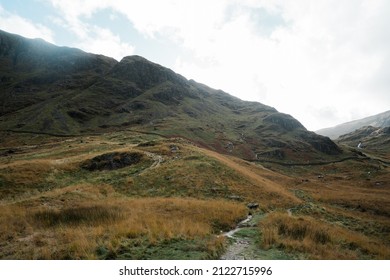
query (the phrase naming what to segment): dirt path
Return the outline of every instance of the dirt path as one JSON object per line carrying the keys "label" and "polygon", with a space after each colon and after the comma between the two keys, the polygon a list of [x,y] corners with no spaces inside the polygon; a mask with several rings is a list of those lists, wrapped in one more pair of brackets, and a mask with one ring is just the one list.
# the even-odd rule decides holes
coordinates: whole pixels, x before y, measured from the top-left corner
{"label": "dirt path", "polygon": [[248,255],[252,255],[251,254],[247,252],[249,251],[252,244],[251,245],[251,240],[246,238],[235,238],[232,245],[229,246],[225,253],[221,256],[220,260],[238,260],[253,259]]}
{"label": "dirt path", "polygon": [[252,215],[249,215],[247,218],[239,223],[236,228],[230,231],[223,234],[223,236],[227,237],[232,244],[230,244],[225,253],[221,256],[220,260],[241,260],[250,259],[253,254],[250,253],[250,250],[254,242],[253,240],[247,237],[242,237],[235,234],[244,228],[248,228],[252,219]]}
{"label": "dirt path", "polygon": [[219,258],[222,260],[271,260],[292,259],[296,259],[296,257],[276,248],[273,248],[265,250],[261,249],[259,242],[260,229],[257,224],[268,214],[254,213],[253,217],[250,216],[238,224],[236,228],[223,234],[228,240],[229,244],[224,254]]}
{"label": "dirt path", "polygon": [[163,164],[164,160],[162,156],[149,152],[145,152],[143,153],[154,161],[154,163],[148,168],[152,169],[158,167],[162,162]]}

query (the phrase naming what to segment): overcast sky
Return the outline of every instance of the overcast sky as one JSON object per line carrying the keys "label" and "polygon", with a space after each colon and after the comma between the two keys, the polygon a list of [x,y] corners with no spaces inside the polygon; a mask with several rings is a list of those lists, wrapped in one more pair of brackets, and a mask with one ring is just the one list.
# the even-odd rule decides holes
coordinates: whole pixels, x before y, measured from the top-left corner
{"label": "overcast sky", "polygon": [[137,54],[162,65],[170,68],[186,77],[227,92],[244,100],[258,101],[271,106],[282,112],[291,114],[310,130],[314,130],[390,110],[390,1],[382,0],[187,0],[0,0],[0,29],[31,38],[42,38],[57,45],[76,47],[89,52],[107,55],[119,60],[128,55]]}

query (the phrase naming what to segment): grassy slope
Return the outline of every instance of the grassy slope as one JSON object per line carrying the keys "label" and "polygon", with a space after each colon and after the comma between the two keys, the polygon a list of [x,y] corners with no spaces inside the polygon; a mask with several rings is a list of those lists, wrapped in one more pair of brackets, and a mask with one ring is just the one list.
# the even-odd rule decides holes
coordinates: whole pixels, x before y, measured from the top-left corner
{"label": "grassy slope", "polygon": [[[269,165],[274,171],[252,163],[201,148],[182,138],[167,139],[152,135],[129,132],[118,132],[98,136],[59,138],[28,134],[2,134],[0,165],[1,227],[0,235],[1,259],[33,258],[84,259],[107,258],[148,259],[191,259],[218,258],[226,246],[225,238],[219,237],[219,233],[233,228],[247,213],[245,205],[249,202],[259,203],[262,216],[257,229],[249,233],[250,237],[256,241],[250,256],[254,258],[360,258],[389,258],[389,187],[388,168],[376,162],[355,161],[319,166],[286,167],[275,165]],[[113,151],[135,151],[143,154],[142,160],[136,164],[122,169],[90,172],[79,167],[83,162],[95,156]]]}

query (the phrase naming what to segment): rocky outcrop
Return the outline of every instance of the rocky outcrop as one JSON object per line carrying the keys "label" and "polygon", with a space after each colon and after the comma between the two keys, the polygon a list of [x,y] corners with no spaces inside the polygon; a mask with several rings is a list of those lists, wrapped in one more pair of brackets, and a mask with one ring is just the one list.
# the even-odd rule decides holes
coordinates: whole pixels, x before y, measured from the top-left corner
{"label": "rocky outcrop", "polygon": [[284,129],[289,131],[297,129],[305,129],[303,125],[297,120],[291,116],[287,114],[277,112],[277,113],[272,114],[264,118],[264,122],[275,124],[283,128]]}
{"label": "rocky outcrop", "polygon": [[384,128],[370,126],[366,126],[356,130],[353,132],[340,136],[337,140],[338,143],[350,146],[356,148],[360,148],[373,150],[378,151],[388,151],[390,147],[390,127],[382,127]]}
{"label": "rocky outcrop", "polygon": [[309,131],[306,132],[301,134],[302,139],[308,143],[315,149],[320,152],[329,155],[338,155],[342,153],[342,150],[328,137],[322,136],[317,134],[313,132],[307,132]]}
{"label": "rocky outcrop", "polygon": [[341,142],[346,141],[358,141],[356,142],[367,140],[367,138],[371,138],[383,136],[389,136],[390,134],[390,127],[381,128],[377,127],[369,126],[365,126],[350,133],[346,134],[340,136],[337,140]]}
{"label": "rocky outcrop", "polygon": [[151,62],[142,57],[134,55],[136,56],[128,56],[123,58],[111,71],[110,76],[117,79],[131,81],[136,84],[137,87],[141,89],[148,89],[162,83],[169,81],[175,84],[185,85],[187,81],[184,77],[182,77],[171,70],[157,64]]}
{"label": "rocky outcrop", "polygon": [[84,162],[81,166],[82,168],[90,171],[101,170],[112,170],[121,168],[135,164],[139,163],[141,161],[142,155],[141,153],[133,152],[114,152],[100,155]]}

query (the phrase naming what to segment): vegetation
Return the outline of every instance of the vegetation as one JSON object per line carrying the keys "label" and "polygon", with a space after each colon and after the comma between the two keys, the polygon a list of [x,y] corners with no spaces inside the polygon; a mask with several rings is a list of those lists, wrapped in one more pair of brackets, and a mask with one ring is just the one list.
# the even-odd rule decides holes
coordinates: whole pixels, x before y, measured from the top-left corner
{"label": "vegetation", "polygon": [[308,131],[292,116],[278,112],[273,108],[260,103],[243,101],[220,90],[216,90],[180,76],[169,69],[138,56],[129,56],[118,62],[111,58],[85,53],[79,50],[57,47],[39,40],[31,40],[0,31],[1,42],[3,50],[0,54],[0,74],[2,78],[0,100],[0,130],[37,133],[62,136],[88,135],[105,132],[122,131],[127,129],[171,137],[176,136],[185,137],[201,146],[245,159],[302,162],[321,159],[331,156],[344,157],[338,147],[329,139]]}
{"label": "vegetation", "polygon": [[0,31],[0,208],[0,259],[207,259],[211,258],[276,259],[390,259],[390,179],[387,128],[368,135],[367,142],[381,147],[361,150],[349,147],[359,137],[352,133],[340,147],[329,139],[308,131],[294,118],[260,103],[246,102],[183,77],[168,69],[137,56],[126,57],[121,62],[69,48],[59,48],[39,40],[30,40]]}
{"label": "vegetation", "polygon": [[[16,152],[0,156],[0,243],[2,259],[198,259],[219,258],[231,244],[221,233],[233,229],[247,214],[246,204],[253,202],[260,204],[249,226],[236,232],[235,236],[253,244],[241,253],[249,258],[370,259],[389,259],[388,190],[385,183],[389,180],[387,169],[378,163],[352,161],[311,167],[307,166],[287,167],[275,164],[270,167],[276,172],[256,164],[200,148],[187,140],[180,138],[165,139],[156,135],[140,134],[129,131],[110,133],[99,136],[62,138],[10,133],[2,134],[4,152],[12,149]],[[107,154],[108,163],[121,155],[137,155],[136,161],[127,166],[100,170],[88,170],[82,166]]]}
{"label": "vegetation", "polygon": [[336,225],[322,222],[307,216],[292,217],[285,213],[272,213],[259,223],[259,227],[262,229],[261,244],[261,248],[266,249],[274,247],[291,253],[300,254],[310,259],[364,259],[369,258],[388,259],[390,256],[390,251],[388,247],[384,247],[379,239],[368,238],[362,234],[340,227]]}
{"label": "vegetation", "polygon": [[[214,257],[222,245],[218,238],[212,234],[221,230],[232,227],[245,213],[245,207],[230,202],[172,198],[160,198],[128,199],[121,197],[110,197],[103,200],[84,201],[61,209],[59,205],[55,209],[41,206],[30,212],[26,205],[14,206],[1,206],[0,221],[1,225],[0,240],[2,247],[1,258],[44,259],[85,259],[108,258],[147,258],[149,253],[134,252],[134,248],[129,248],[129,244],[144,244],[145,250],[151,246],[164,244],[165,248],[169,249],[171,241],[173,247],[177,247],[180,240],[182,251],[170,256],[165,252],[167,258],[173,258],[186,253],[192,258],[191,252],[187,251],[189,244],[198,244],[195,251],[203,258]],[[160,253],[165,253],[160,251],[153,254]]]}

